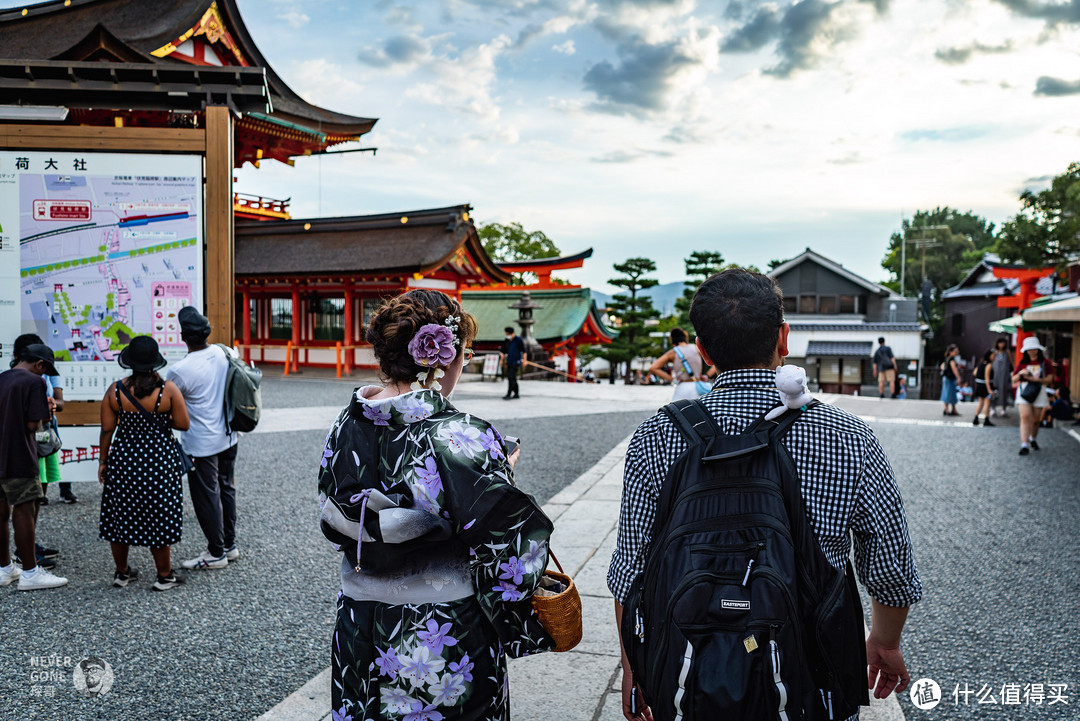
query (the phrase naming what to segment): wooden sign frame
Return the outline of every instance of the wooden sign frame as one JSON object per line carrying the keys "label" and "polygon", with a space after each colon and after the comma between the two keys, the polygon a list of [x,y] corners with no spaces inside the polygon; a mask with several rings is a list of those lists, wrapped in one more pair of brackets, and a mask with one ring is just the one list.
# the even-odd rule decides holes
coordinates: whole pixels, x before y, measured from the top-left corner
{"label": "wooden sign frame", "polygon": [[[0,124],[0,150],[81,150],[89,152],[172,153],[202,154],[205,158],[205,251],[204,276],[205,312],[213,328],[211,342],[233,343],[234,249],[233,192],[234,137],[233,113],[227,106],[207,106],[205,113],[205,129],[107,127],[95,126]],[[62,425],[94,425],[100,422],[100,401],[67,401],[63,413],[56,416]]]}

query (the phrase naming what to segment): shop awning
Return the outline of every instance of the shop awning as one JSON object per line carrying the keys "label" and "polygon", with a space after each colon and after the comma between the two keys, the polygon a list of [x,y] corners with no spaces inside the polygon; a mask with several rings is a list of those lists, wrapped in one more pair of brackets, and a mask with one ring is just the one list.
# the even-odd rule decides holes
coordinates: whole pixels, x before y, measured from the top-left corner
{"label": "shop awning", "polygon": [[1074,297],[1059,301],[1034,306],[1023,311],[1022,315],[1025,323],[1032,322],[1042,323],[1047,322],[1080,322],[1080,297]]}
{"label": "shop awning", "polygon": [[869,357],[873,353],[871,341],[859,342],[835,341],[809,341],[806,353],[807,357]]}
{"label": "shop awning", "polygon": [[1014,334],[1019,330],[1022,320],[1020,315],[1014,315],[1012,317],[988,323],[988,328],[991,332],[1005,334]]}

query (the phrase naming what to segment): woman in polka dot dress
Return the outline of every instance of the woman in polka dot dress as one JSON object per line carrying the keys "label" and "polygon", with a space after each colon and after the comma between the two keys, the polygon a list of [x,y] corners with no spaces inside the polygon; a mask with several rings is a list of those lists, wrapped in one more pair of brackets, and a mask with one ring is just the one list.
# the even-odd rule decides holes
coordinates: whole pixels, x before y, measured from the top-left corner
{"label": "woman in polka dot dress", "polygon": [[100,538],[110,542],[116,569],[112,585],[122,588],[139,577],[127,562],[130,545],[150,547],[158,575],[153,590],[169,590],[185,579],[171,568],[171,546],[181,540],[183,501],[179,451],[169,429],[186,430],[189,426],[188,412],[179,389],[171,381],[163,381],[157,372],[166,362],[159,352],[157,343],[149,336],[139,336],[120,354],[119,364],[133,374],[110,386],[102,401],[99,480],[103,485],[100,522]]}

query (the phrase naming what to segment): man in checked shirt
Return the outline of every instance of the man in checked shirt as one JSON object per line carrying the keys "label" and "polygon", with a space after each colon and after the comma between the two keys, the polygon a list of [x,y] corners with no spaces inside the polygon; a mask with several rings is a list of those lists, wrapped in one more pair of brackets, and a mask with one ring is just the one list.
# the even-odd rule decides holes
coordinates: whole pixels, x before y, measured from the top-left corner
{"label": "man in checked shirt", "polygon": [[[808,521],[823,552],[833,567],[844,569],[854,539],[856,572],[872,599],[871,632],[867,640],[868,684],[878,699],[906,689],[910,680],[899,642],[909,607],[923,596],[902,503],[888,460],[870,428],[857,417],[824,403],[808,410],[793,425],[783,441],[797,468]],[[726,434],[739,434],[752,422],[779,404],[774,370],[787,354],[788,325],[783,319],[782,291],[770,277],[740,269],[729,269],[706,280],[694,296],[690,313],[702,357],[719,371],[712,390],[700,399]],[[618,537],[607,579],[615,600],[616,627],[621,628],[622,607],[634,576],[643,571],[661,487],[669,469],[688,445],[670,418],[661,412],[642,424],[633,437],[626,456]],[[652,721],[651,711],[646,707],[635,716],[630,713],[631,680],[627,658],[623,652],[623,713],[627,719]]]}

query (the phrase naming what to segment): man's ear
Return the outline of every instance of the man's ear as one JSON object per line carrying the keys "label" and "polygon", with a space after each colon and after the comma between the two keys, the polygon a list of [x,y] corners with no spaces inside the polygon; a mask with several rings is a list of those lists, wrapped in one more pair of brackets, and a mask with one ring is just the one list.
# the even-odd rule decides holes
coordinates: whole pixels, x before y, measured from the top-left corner
{"label": "man's ear", "polygon": [[706,364],[710,366],[715,365],[704,348],[701,342],[700,337],[695,338],[695,344],[703,360]]}
{"label": "man's ear", "polygon": [[777,353],[780,358],[784,358],[789,354],[788,343],[790,328],[789,323],[783,322],[779,331],[777,345]]}

